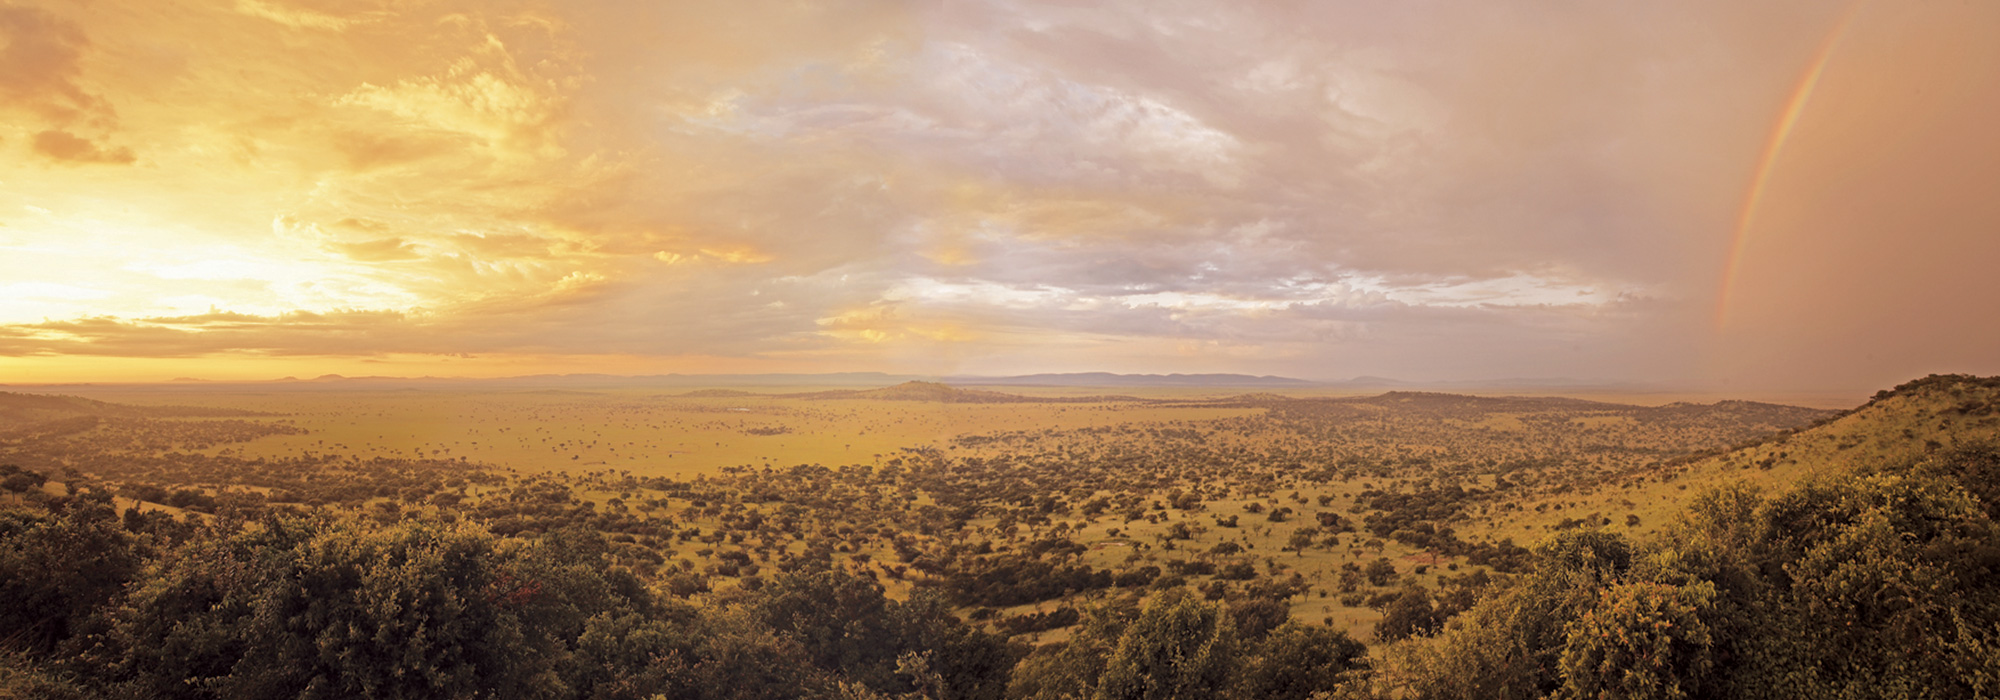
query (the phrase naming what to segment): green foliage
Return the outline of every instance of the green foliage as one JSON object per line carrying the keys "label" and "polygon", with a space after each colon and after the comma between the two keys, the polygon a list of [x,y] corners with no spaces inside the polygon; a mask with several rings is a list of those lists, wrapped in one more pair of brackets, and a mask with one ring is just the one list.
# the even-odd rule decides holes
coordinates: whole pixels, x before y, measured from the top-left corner
{"label": "green foliage", "polygon": [[799,640],[810,662],[821,668],[854,669],[856,680],[877,689],[894,683],[895,649],[888,643],[887,602],[878,584],[835,569],[785,576],[768,586],[750,608],[757,620],[771,629]]}
{"label": "green foliage", "polygon": [[1905,472],[1919,476],[1947,481],[1964,489],[1979,505],[1989,518],[2000,520],[2000,444],[1989,439],[1964,443],[1930,455],[1908,466],[1883,470],[1891,473]]}
{"label": "green foliage", "polygon": [[1223,610],[1179,589],[1165,593],[1151,602],[1120,638],[1117,646],[1108,659],[1096,696],[1101,700],[1147,700],[1221,698],[1237,656],[1233,627]]}
{"label": "green foliage", "polygon": [[[1004,694],[1011,671],[1019,656],[1001,637],[967,626],[956,616],[942,594],[928,590],[918,590],[906,601],[891,601],[888,606],[887,625],[893,646],[897,651],[898,678],[904,680],[891,688],[922,691],[935,700],[996,700]],[[930,682],[907,669],[919,658]]]}
{"label": "green foliage", "polygon": [[1809,486],[1771,503],[1766,516],[1783,575],[1773,577],[1776,599],[1771,624],[1808,634],[1770,635],[1765,674],[1745,679],[1749,688],[1809,688],[1821,696],[1969,697],[2000,694],[2000,528],[1957,486],[1941,481],[1892,477],[1873,477]]}
{"label": "green foliage", "polygon": [[1616,585],[1602,590],[1597,604],[1567,625],[1559,669],[1564,682],[1557,698],[1654,698],[1672,700],[1700,694],[1702,683],[1711,678],[1713,638],[1703,616],[1713,595],[1713,586],[1705,583],[1684,587],[1647,582]]}
{"label": "green foliage", "polygon": [[1371,586],[1384,586],[1390,584],[1394,579],[1397,573],[1394,564],[1386,558],[1377,558],[1364,566],[1361,572]]}
{"label": "green foliage", "polygon": [[1488,597],[1460,616],[1431,642],[1401,650],[1411,688],[1418,697],[1455,699],[1544,697],[1561,688],[1557,672],[1560,652],[1567,640],[1567,624],[1597,603],[1596,591],[1622,577],[1631,565],[1632,547],[1617,534],[1588,530],[1569,530],[1557,534],[1534,550],[1537,567],[1510,589]]}
{"label": "green foliage", "polygon": [[24,654],[17,652],[0,652],[0,700],[86,700],[95,696],[89,690],[76,682],[72,675],[49,669]]}
{"label": "green foliage", "polygon": [[1230,602],[1227,608],[1234,627],[1237,639],[1244,641],[1262,640],[1268,633],[1286,622],[1290,616],[1290,607],[1283,598],[1267,595],[1249,595]]}
{"label": "green foliage", "polygon": [[830,696],[839,678],[810,663],[800,663],[806,652],[796,639],[759,624],[752,616],[728,609],[706,617],[700,631],[696,656],[683,675],[675,676],[673,685],[659,691],[669,697],[705,700],[753,700],[767,698],[805,698]]}
{"label": "green foliage", "polygon": [[1906,468],[1804,484],[1769,500],[1743,488],[1708,493],[1658,542],[1640,549],[1607,532],[1564,532],[1537,550],[1537,569],[1512,589],[1482,600],[1431,641],[1399,650],[1399,666],[1414,696],[1427,698],[1626,697],[1989,697],[2000,695],[2000,530],[1983,503],[1956,481],[1961,474],[1987,474],[1984,455],[1952,451]]}
{"label": "green foliage", "polygon": [[226,538],[198,542],[155,565],[119,611],[108,641],[125,652],[119,665],[134,692],[157,697],[534,697],[558,694],[567,688],[555,668],[592,614],[607,609],[643,610],[646,604],[596,570],[602,565],[589,551],[542,542],[504,541],[471,526],[414,522],[378,529],[333,518],[284,516]]}
{"label": "green foliage", "polygon": [[1428,634],[1435,630],[1439,621],[1427,590],[1418,584],[1406,588],[1383,609],[1383,617],[1376,627],[1376,636],[1383,641],[1394,641],[1417,635]]}
{"label": "green foliage", "polygon": [[[784,576],[766,588],[751,606],[753,617],[769,628],[797,640],[810,662],[829,673],[841,673],[873,691],[892,694],[917,692],[926,675],[938,681],[932,690],[937,700],[996,699],[1006,690],[1009,671],[1016,660],[1001,638],[966,626],[951,610],[942,593],[934,590],[919,591],[907,601],[889,601],[875,582],[839,570],[823,570]],[[914,674],[899,669],[918,662],[926,674]]]}
{"label": "green foliage", "polygon": [[641,699],[655,693],[671,693],[679,697],[696,690],[685,685],[689,668],[696,660],[702,637],[694,629],[697,616],[693,608],[676,607],[665,615],[601,613],[589,619],[577,640],[574,654],[567,660],[569,676],[580,686],[593,689],[589,697],[610,700]]}
{"label": "green foliage", "polygon": [[39,653],[51,651],[60,642],[71,637],[89,614],[113,598],[137,572],[140,564],[132,536],[124,531],[107,492],[87,487],[76,495],[48,497],[42,500],[44,514],[0,510],[0,640],[7,645]]}
{"label": "green foliage", "polygon": [[1023,658],[1014,670],[1007,693],[1008,697],[1038,700],[1083,700],[1094,696],[1108,659],[1126,630],[1140,612],[1125,599],[1085,609],[1081,623],[1073,631],[1069,641],[1039,647]]}
{"label": "green foliage", "polygon": [[1236,697],[1275,700],[1304,700],[1318,693],[1334,691],[1352,673],[1366,669],[1366,647],[1338,630],[1324,627],[1287,623],[1272,632],[1252,649],[1234,686]]}
{"label": "green foliage", "polygon": [[0,490],[17,493],[26,493],[40,489],[47,481],[46,476],[38,472],[22,469],[14,464],[0,465]]}

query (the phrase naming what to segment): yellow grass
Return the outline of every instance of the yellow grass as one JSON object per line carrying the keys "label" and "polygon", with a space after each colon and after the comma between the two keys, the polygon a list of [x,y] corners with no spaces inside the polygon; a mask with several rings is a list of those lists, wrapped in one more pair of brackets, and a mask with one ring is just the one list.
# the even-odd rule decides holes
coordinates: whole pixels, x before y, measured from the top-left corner
{"label": "yellow grass", "polygon": [[[734,466],[765,466],[871,464],[893,457],[903,448],[940,447],[954,436],[991,431],[1069,429],[1152,421],[1213,419],[1250,414],[1256,410],[1186,407],[1137,403],[1046,403],[966,404],[865,400],[816,400],[767,396],[692,398],[650,392],[382,392],[202,393],[200,405],[277,412],[308,434],[272,437],[224,448],[244,457],[275,457],[302,453],[468,459],[526,472],[628,471],[634,475],[691,478]],[[132,404],[195,403],[185,396],[93,394],[93,398]],[[754,434],[757,429],[786,431],[778,434]]]}

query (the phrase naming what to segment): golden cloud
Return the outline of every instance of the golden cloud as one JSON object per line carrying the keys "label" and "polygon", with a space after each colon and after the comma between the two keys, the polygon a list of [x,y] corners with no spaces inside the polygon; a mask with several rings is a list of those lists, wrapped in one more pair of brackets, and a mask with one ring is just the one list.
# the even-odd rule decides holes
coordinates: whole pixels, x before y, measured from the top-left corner
{"label": "golden cloud", "polygon": [[37,153],[56,161],[70,163],[129,164],[136,160],[134,153],[127,147],[103,147],[91,141],[62,130],[47,130],[39,133],[34,137],[33,148]]}

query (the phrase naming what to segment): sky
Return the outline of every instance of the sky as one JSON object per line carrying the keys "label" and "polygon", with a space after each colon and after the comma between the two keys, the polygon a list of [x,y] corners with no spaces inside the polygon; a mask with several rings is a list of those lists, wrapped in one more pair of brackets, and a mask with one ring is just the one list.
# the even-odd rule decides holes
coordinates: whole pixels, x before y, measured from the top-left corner
{"label": "sky", "polygon": [[1937,0],[1693,0],[1672,3],[1379,1],[1305,2],[382,0],[0,0],[0,382],[265,379],[326,373],[419,376],[875,371],[945,375],[1086,371],[1267,373],[1313,379],[1382,376],[1418,381],[1553,378],[1727,389],[1874,390],[1935,371],[2000,374],[2000,3]]}

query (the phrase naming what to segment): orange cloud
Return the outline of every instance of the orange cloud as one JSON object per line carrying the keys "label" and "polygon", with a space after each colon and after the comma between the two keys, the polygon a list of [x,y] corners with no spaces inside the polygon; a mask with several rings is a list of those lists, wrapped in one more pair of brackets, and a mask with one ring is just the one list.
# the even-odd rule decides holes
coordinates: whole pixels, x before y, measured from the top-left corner
{"label": "orange cloud", "polygon": [[357,243],[332,243],[328,245],[348,258],[362,262],[388,262],[421,259],[415,248],[400,238],[385,238]]}
{"label": "orange cloud", "polygon": [[129,164],[137,159],[129,148],[121,147],[105,148],[91,141],[61,130],[48,130],[37,133],[32,146],[36,152],[55,161],[74,163]]}
{"label": "orange cloud", "polygon": [[362,23],[386,19],[390,14],[379,10],[350,10],[351,14],[345,16],[304,7],[297,7],[284,2],[271,2],[264,0],[235,0],[235,10],[246,15],[272,21],[296,29],[343,30]]}
{"label": "orange cloud", "polygon": [[[1995,340],[1950,321],[1994,314],[1981,273],[1991,226],[1993,70],[1988,7],[1867,3],[1773,172],[1739,287],[1745,322],[1774,333],[1716,339],[1699,319],[1763,141],[1839,6],[1795,0],[1756,10],[1722,0],[1653,5],[1206,4],[1143,8],[1051,2],[616,2],[608,0],[201,0],[172,6],[135,0],[13,0],[0,14],[0,357],[153,368],[140,357],[261,359],[284,363],[478,354],[486,368],[657,356],[739,368],[1030,367],[1460,376],[1572,374],[1694,380],[1707,349],[1747,358],[1735,375],[1878,372],[2000,356]],[[1866,360],[1866,328],[1895,323],[1895,360]]]}
{"label": "orange cloud", "polygon": [[112,116],[108,105],[100,98],[85,90],[80,83],[82,57],[92,45],[81,27],[54,14],[31,7],[0,5],[0,96],[5,96],[7,106],[26,109],[58,125],[65,125],[79,121],[108,121]]}

